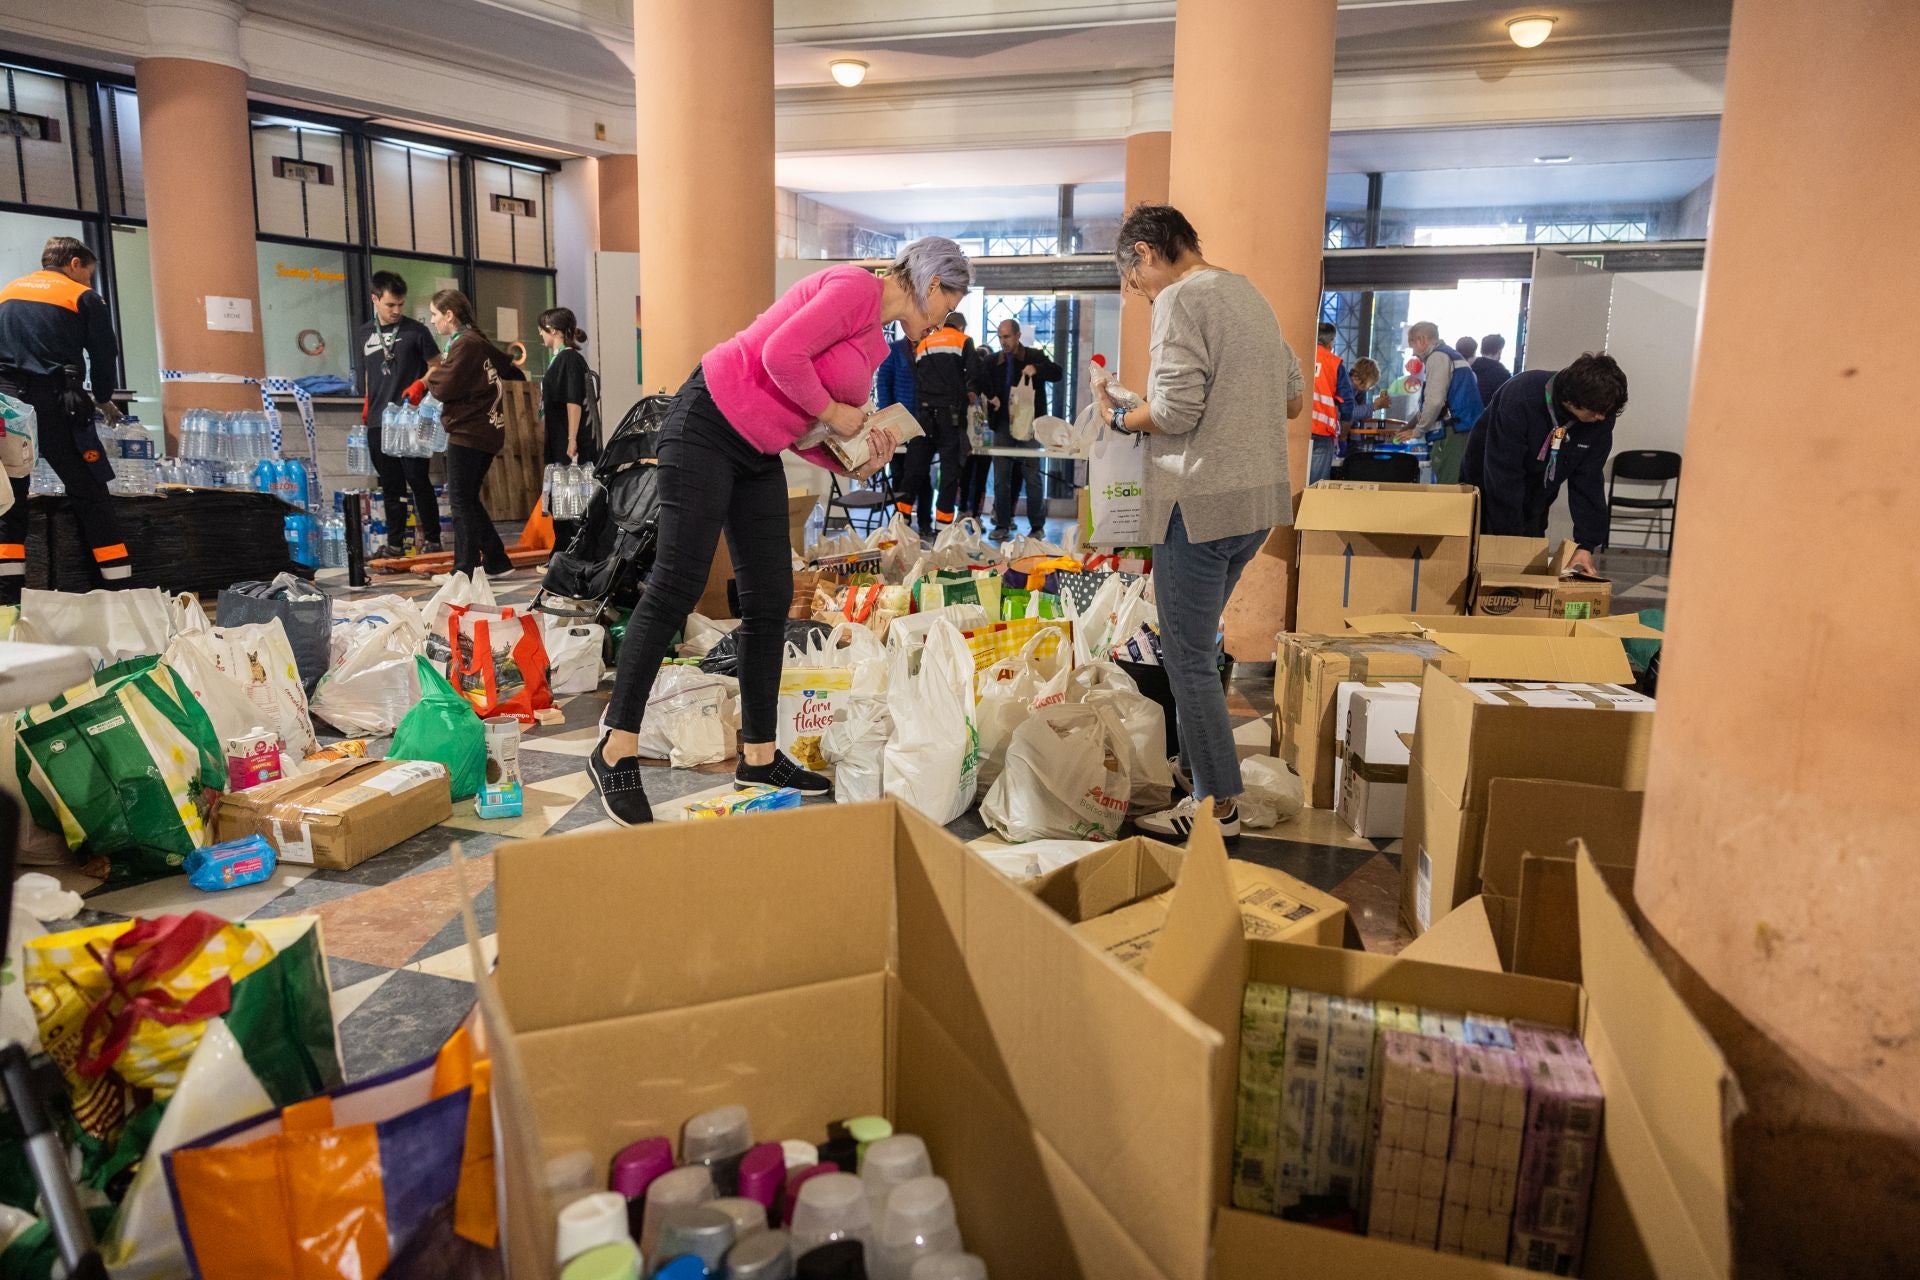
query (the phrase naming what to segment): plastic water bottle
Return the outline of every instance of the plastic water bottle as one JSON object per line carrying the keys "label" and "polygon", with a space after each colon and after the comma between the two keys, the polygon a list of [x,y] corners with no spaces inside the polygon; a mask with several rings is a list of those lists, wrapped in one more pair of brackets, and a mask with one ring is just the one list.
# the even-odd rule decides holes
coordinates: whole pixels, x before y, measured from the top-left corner
{"label": "plastic water bottle", "polygon": [[275,493],[275,465],[271,461],[263,460],[254,464],[250,472],[252,490],[264,493]]}
{"label": "plastic water bottle", "polygon": [[208,437],[206,455],[211,461],[224,462],[235,460],[232,444],[231,415],[224,412],[208,411]]}
{"label": "plastic water bottle", "polygon": [[272,491],[285,502],[302,510],[306,510],[308,497],[307,470],[304,464],[297,459],[284,459],[268,464],[272,469]]}
{"label": "plastic water bottle", "polygon": [[434,397],[428,394],[417,409],[418,418],[426,429],[428,437],[426,449],[429,454],[444,452],[447,446],[448,438],[443,418],[443,405]]}
{"label": "plastic water bottle", "polygon": [[324,522],[322,530],[322,563],[324,567],[333,568],[344,567],[346,554],[344,522],[338,517],[330,515]]}
{"label": "plastic water bottle", "polygon": [[152,438],[136,417],[129,415],[112,431],[115,446],[113,464],[116,477],[110,486],[112,491],[123,496],[141,496],[153,494],[156,487]]}
{"label": "plastic water bottle", "polygon": [[43,455],[36,462],[32,475],[30,487],[30,494],[56,496],[64,494],[64,484]]}
{"label": "plastic water bottle", "polygon": [[320,551],[318,533],[312,517],[303,513],[285,516],[283,523],[284,534],[289,556],[297,562],[312,567],[318,567],[320,562]]}
{"label": "plastic water bottle", "polygon": [[372,472],[367,427],[362,425],[351,428],[348,435],[346,464],[347,472],[356,475],[366,475]]}

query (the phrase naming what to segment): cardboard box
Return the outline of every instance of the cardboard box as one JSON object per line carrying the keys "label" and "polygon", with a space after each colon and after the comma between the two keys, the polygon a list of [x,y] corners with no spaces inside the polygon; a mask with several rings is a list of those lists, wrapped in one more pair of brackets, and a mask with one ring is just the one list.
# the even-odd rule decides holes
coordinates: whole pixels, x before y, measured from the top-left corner
{"label": "cardboard box", "polygon": [[1349,751],[1342,762],[1338,814],[1356,835],[1371,839],[1402,838],[1404,832],[1410,765],[1372,765]]}
{"label": "cardboard box", "polygon": [[280,863],[347,870],[451,816],[450,780],[445,766],[433,762],[350,759],[333,762],[306,773],[220,796],[215,819],[216,840],[224,842],[259,834],[275,847]]}
{"label": "cardboard box", "polygon": [[[1093,946],[1132,968],[1143,967],[1165,920],[1185,851],[1147,838],[1135,837],[1119,842],[1026,883],[1027,888],[1069,922]],[[1333,947],[1344,945],[1347,912],[1344,902],[1280,871],[1233,859],[1229,867],[1242,912],[1244,934],[1250,938],[1280,938]]]}
{"label": "cardboard box", "polygon": [[823,497],[808,489],[789,487],[788,492],[788,520],[791,544],[796,554],[804,556],[806,548],[806,525],[816,505],[823,501]]}
{"label": "cardboard box", "polygon": [[1349,630],[1370,634],[1417,633],[1466,659],[1473,679],[1631,683],[1634,677],[1622,641],[1635,638],[1659,639],[1661,634],[1628,616],[1583,621],[1530,618],[1453,617],[1442,615],[1384,614],[1348,619]]}
{"label": "cardboard box", "polygon": [[1329,810],[1338,803],[1333,774],[1336,757],[1337,691],[1343,682],[1418,681],[1430,665],[1465,679],[1468,669],[1467,662],[1434,641],[1410,632],[1406,634],[1322,635],[1283,632],[1277,639],[1273,753],[1300,775],[1307,804]]}
{"label": "cardboard box", "polygon": [[1323,481],[1302,492],[1295,525],[1299,543],[1296,631],[1337,633],[1347,618],[1396,610],[1465,614],[1468,606],[1474,544],[1478,527],[1478,490],[1470,486],[1368,483]]}
{"label": "cardboard box", "polygon": [[[1221,1036],[1132,972],[1084,944],[1047,905],[913,810],[889,801],[506,843],[495,854],[499,967],[492,975],[476,960],[476,993],[489,1036],[509,1273],[519,1280],[554,1276],[554,1222],[541,1179],[546,1157],[583,1147],[601,1168],[622,1145],[648,1134],[678,1134],[689,1116],[722,1104],[744,1104],[759,1138],[819,1137],[830,1120],[879,1113],[927,1142],[935,1172],[950,1182],[967,1245],[1000,1277],[1205,1280],[1212,1208],[1227,1159],[1215,1136],[1213,1087],[1225,1050]],[[1223,896],[1236,943],[1242,926],[1230,893]]]}
{"label": "cardboard box", "polygon": [[[1239,939],[1222,845],[1197,830],[1163,937],[1147,968],[1147,977],[1227,1037],[1226,1071],[1236,1067],[1241,993],[1248,982],[1541,1023],[1574,1031],[1585,1044],[1608,1102],[1605,1128],[1590,1216],[1584,1274],[1591,1277],[1717,1280],[1732,1275],[1728,1135],[1740,1109],[1737,1088],[1721,1054],[1668,982],[1589,858],[1577,866],[1585,986],[1359,952]],[[1463,1258],[1233,1209],[1222,1193],[1214,1240],[1214,1280],[1270,1280],[1279,1273],[1328,1280],[1372,1280],[1400,1276],[1447,1280],[1521,1280],[1530,1273],[1490,1261]],[[1231,1077],[1218,1086],[1216,1126],[1231,1135],[1234,1089]]]}
{"label": "cardboard box", "polygon": [[1578,546],[1567,540],[1555,551],[1549,551],[1547,540],[1485,535],[1479,539],[1472,609],[1473,615],[1552,619],[1587,619],[1607,617],[1612,601],[1612,583],[1608,580],[1584,577],[1572,578],[1561,576]]}
{"label": "cardboard box", "polygon": [[1410,752],[1408,741],[1417,723],[1418,685],[1398,682],[1382,686],[1340,685],[1337,695],[1341,723],[1335,773],[1339,815],[1356,834],[1368,838],[1400,838],[1403,834]]}
{"label": "cardboard box", "polygon": [[1481,847],[1491,782],[1497,778],[1542,778],[1630,789],[1643,787],[1652,724],[1652,700],[1622,692],[1623,698],[1573,696],[1561,705],[1533,705],[1526,698],[1551,699],[1554,689],[1502,689],[1464,684],[1438,671],[1425,677],[1409,777],[1402,871],[1402,919],[1416,936],[1479,889]]}

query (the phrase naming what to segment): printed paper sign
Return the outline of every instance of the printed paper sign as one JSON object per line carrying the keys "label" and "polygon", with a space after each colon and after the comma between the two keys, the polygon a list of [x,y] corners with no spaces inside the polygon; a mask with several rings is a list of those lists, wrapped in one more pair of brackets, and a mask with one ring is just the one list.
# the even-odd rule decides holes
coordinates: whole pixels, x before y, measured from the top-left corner
{"label": "printed paper sign", "polygon": [[247,333],[254,332],[253,299],[210,295],[206,297],[207,325],[209,330]]}

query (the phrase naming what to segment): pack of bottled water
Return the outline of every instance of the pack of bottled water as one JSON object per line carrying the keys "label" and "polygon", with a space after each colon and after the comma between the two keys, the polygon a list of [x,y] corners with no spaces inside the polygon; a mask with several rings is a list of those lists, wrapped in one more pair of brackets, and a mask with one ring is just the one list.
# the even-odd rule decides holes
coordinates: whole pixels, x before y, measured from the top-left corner
{"label": "pack of bottled water", "polygon": [[363,425],[356,425],[349,429],[346,454],[346,468],[349,474],[365,476],[372,473],[368,433],[368,428]]}
{"label": "pack of bottled water", "polygon": [[544,477],[545,507],[550,518],[556,520],[576,520],[584,518],[598,484],[591,467],[574,464],[556,464],[548,465]]}
{"label": "pack of bottled water", "polygon": [[153,438],[136,416],[127,415],[110,431],[110,438],[101,441],[108,449],[115,478],[108,483],[110,492],[122,496],[145,496],[157,492],[158,482]]}

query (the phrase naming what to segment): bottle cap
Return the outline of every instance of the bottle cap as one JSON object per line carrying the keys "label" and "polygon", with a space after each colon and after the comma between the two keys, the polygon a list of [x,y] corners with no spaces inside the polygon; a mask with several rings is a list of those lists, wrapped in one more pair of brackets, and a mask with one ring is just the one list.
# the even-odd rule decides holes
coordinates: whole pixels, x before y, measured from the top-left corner
{"label": "bottle cap", "polygon": [[790,1225],[800,1192],[808,1181],[837,1171],[834,1165],[822,1163],[793,1170],[789,1172],[782,1194],[779,1218],[783,1225]]}
{"label": "bottle cap", "polygon": [[708,1208],[723,1213],[734,1222],[736,1240],[768,1230],[767,1207],[759,1201],[744,1197],[725,1197],[709,1202]]}
{"label": "bottle cap", "polygon": [[882,1247],[920,1245],[936,1249],[957,1249],[961,1243],[952,1196],[946,1181],[937,1177],[927,1176],[912,1179],[897,1186],[887,1198],[884,1217],[880,1225],[879,1238]]}
{"label": "bottle cap", "polygon": [[574,1258],[566,1264],[561,1273],[561,1280],[639,1280],[641,1273],[641,1254],[629,1240],[598,1246]]}
{"label": "bottle cap", "polygon": [[708,1267],[700,1258],[692,1256],[684,1256],[670,1260],[654,1273],[656,1280],[708,1280],[711,1274]]}
{"label": "bottle cap", "polygon": [[744,1106],[730,1105],[696,1115],[686,1122],[682,1137],[682,1159],[685,1164],[708,1163],[745,1153],[752,1146],[751,1127],[747,1110]]}
{"label": "bottle cap", "polygon": [[931,1255],[916,1261],[910,1274],[910,1280],[988,1280],[988,1271],[983,1261],[974,1255],[954,1252]]}
{"label": "bottle cap", "polygon": [[873,1115],[853,1117],[830,1124],[828,1128],[829,1139],[853,1138],[858,1143],[864,1145],[892,1135],[894,1127],[884,1117]]}
{"label": "bottle cap", "polygon": [[819,1150],[815,1144],[803,1140],[789,1139],[780,1143],[787,1169],[791,1171],[796,1169],[818,1164],[820,1160]]}
{"label": "bottle cap", "polygon": [[865,1186],[858,1177],[844,1173],[831,1173],[811,1178],[801,1187],[795,1205],[791,1230],[796,1248],[809,1250],[819,1245],[842,1239],[868,1239],[872,1231],[871,1209]]}
{"label": "bottle cap", "polygon": [[788,1169],[781,1144],[763,1143],[755,1146],[744,1156],[739,1167],[737,1176],[739,1196],[758,1202],[765,1210],[775,1206]]}
{"label": "bottle cap", "polygon": [[857,1173],[859,1162],[859,1144],[850,1135],[835,1139],[831,1138],[819,1147],[820,1160],[824,1163],[832,1163],[840,1170],[849,1173]]}
{"label": "bottle cap", "polygon": [[930,1158],[924,1142],[919,1136],[900,1134],[877,1141],[869,1147],[862,1165],[861,1176],[874,1203],[874,1212],[877,1218],[890,1190],[912,1179],[929,1176],[933,1173]]}
{"label": "bottle cap", "polygon": [[796,1265],[796,1280],[867,1280],[864,1245],[859,1241],[850,1239],[831,1242],[812,1249],[801,1256]]}
{"label": "bottle cap", "polygon": [[550,1193],[578,1190],[594,1191],[596,1183],[594,1161],[591,1153],[583,1149],[575,1149],[563,1153],[548,1160],[545,1167],[545,1184]]}
{"label": "bottle cap", "polygon": [[628,1240],[627,1204],[624,1198],[612,1192],[598,1192],[585,1195],[560,1210],[557,1221],[556,1263],[563,1263],[597,1246]]}
{"label": "bottle cap", "polygon": [[670,1140],[662,1135],[639,1140],[622,1149],[613,1159],[609,1186],[611,1190],[628,1199],[636,1199],[647,1194],[649,1188],[655,1180],[672,1170],[674,1162]]}
{"label": "bottle cap", "polygon": [[698,1206],[714,1199],[716,1194],[710,1170],[704,1166],[694,1165],[675,1169],[659,1177],[650,1185],[646,1202],[640,1244],[641,1253],[653,1259],[661,1256],[656,1246],[662,1221],[669,1212],[679,1208]]}
{"label": "bottle cap", "polygon": [[790,1240],[786,1232],[775,1230],[762,1232],[739,1241],[727,1255],[725,1277],[729,1280],[793,1280],[795,1265]]}
{"label": "bottle cap", "polygon": [[674,1259],[689,1255],[699,1258],[710,1271],[717,1272],[726,1254],[735,1241],[735,1223],[727,1214],[707,1206],[672,1208],[664,1214],[658,1233],[655,1258]]}

